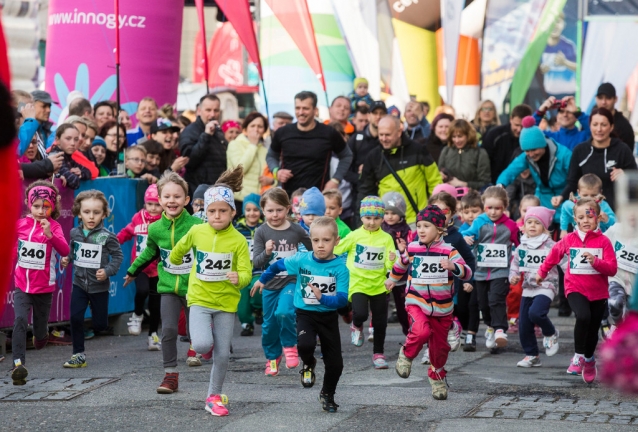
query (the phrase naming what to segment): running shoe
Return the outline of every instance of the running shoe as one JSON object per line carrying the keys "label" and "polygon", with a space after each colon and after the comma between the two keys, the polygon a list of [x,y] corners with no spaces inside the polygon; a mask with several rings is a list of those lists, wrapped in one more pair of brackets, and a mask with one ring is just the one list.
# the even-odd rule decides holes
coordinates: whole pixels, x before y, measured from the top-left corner
{"label": "running shoe", "polygon": [[128,330],[129,334],[134,335],[140,335],[141,333],[142,327],[142,323],[144,316],[145,315],[136,315],[134,312],[129,319],[128,324],[127,322]]}
{"label": "running shoe", "polygon": [[559,336],[559,332],[556,328],[554,335],[547,337],[543,337],[543,345],[546,351],[546,355],[551,357],[557,353],[559,348],[559,344],[558,340]]}
{"label": "running shoe", "polygon": [[430,363],[430,361],[429,348],[427,344],[423,346],[423,355],[421,361],[421,363],[425,365],[429,365]]}
{"label": "running shoe", "polygon": [[34,335],[33,337],[33,345],[36,350],[38,350],[43,349],[48,343],[49,339],[49,335],[48,332],[44,339],[38,340],[37,341]]}
{"label": "running shoe", "polygon": [[205,410],[212,414],[214,416],[228,416],[229,412],[225,405],[228,404],[228,399],[226,395],[210,395],[206,401]]}
{"label": "running shoe", "polygon": [[334,394],[324,394],[322,391],[319,396],[319,399],[322,404],[322,409],[325,411],[332,413],[336,413],[339,406],[339,405],[335,403],[334,398]]}
{"label": "running shoe", "polygon": [[254,328],[252,324],[246,323],[244,324],[242,324],[242,330],[240,334],[242,336],[252,336],[254,333]]}
{"label": "running shoe", "polygon": [[464,353],[465,352],[475,352],[476,350],[476,338],[474,334],[467,334],[463,348]]}
{"label": "running shoe", "polygon": [[254,323],[258,325],[262,325],[263,323],[263,313],[262,309],[259,309],[254,312]]}
{"label": "running shoe", "polygon": [[607,340],[608,339],[610,335],[611,327],[607,320],[603,320],[601,324],[601,329],[600,327],[601,335],[603,340]]}
{"label": "running shoe", "polygon": [[314,369],[316,365],[316,359],[312,365],[313,366],[304,364],[300,372],[301,376],[301,383],[304,388],[310,388],[314,386],[315,380],[315,376]]}
{"label": "running shoe", "polygon": [[178,391],[178,387],[179,373],[166,373],[164,378],[160,386],[156,390],[158,394],[171,394]]}
{"label": "running shoe", "polygon": [[582,376],[585,383],[590,384],[594,382],[597,376],[597,371],[596,362],[593,358],[592,361],[584,361],[584,364],[582,372]]}
{"label": "running shoe", "polygon": [[398,375],[403,378],[409,378],[411,371],[412,360],[406,357],[404,353],[404,347],[401,347],[398,358],[395,365],[395,369]]}
{"label": "running shoe", "polygon": [[286,362],[286,368],[291,369],[296,368],[299,364],[299,359],[296,345],[291,347],[284,347],[283,352]]}
{"label": "running shoe", "polygon": [[64,330],[59,330],[55,329],[50,332],[49,343],[52,345],[71,345],[72,341],[70,336],[66,334]]}
{"label": "running shoe", "polygon": [[200,359],[198,355],[192,347],[192,345],[190,345],[187,354],[186,364],[190,367],[198,367],[202,365],[201,359]]}
{"label": "running shoe", "polygon": [[154,332],[149,336],[148,337],[148,350],[151,351],[160,351],[161,349],[161,342],[156,332]]}
{"label": "running shoe", "polygon": [[495,338],[495,333],[493,328],[489,327],[488,327],[485,333],[485,337],[486,341],[485,344],[488,349],[492,349],[492,348],[496,347]]}
{"label": "running shoe", "polygon": [[374,327],[369,327],[368,330],[368,339],[367,337],[368,342],[373,342],[374,340]]}
{"label": "running shoe", "polygon": [[91,329],[85,329],[84,332],[84,336],[85,340],[89,340],[95,337],[95,332]]}
{"label": "running shoe", "polygon": [[430,383],[432,388],[432,395],[435,400],[446,400],[448,395],[447,386],[444,380],[435,380],[428,377]]}
{"label": "running shoe", "polygon": [[388,369],[388,364],[386,359],[384,355],[378,353],[373,355],[373,362],[375,369]]}
{"label": "running shoe", "polygon": [[574,356],[567,371],[568,374],[575,375],[581,375],[583,371],[584,364],[585,362],[583,357],[576,355],[574,355]]}
{"label": "running shoe", "polygon": [[352,324],[350,328],[351,328],[351,343],[357,347],[361,347],[363,344],[363,328],[361,327],[357,327]]}
{"label": "running shoe", "polygon": [[74,354],[69,361],[65,362],[63,366],[65,368],[83,368],[87,366],[86,358],[84,353],[80,353],[78,354]]}
{"label": "running shoe", "polygon": [[526,356],[526,357],[517,363],[517,367],[529,368],[534,367],[539,367],[542,365],[539,356]]}
{"label": "running shoe", "polygon": [[451,350],[453,352],[457,351],[461,345],[461,341],[460,337],[462,328],[460,324],[456,318],[455,318],[448,332],[447,340]]}
{"label": "running shoe", "polygon": [[14,361],[14,367],[11,372],[11,377],[13,381],[13,385],[25,385],[28,374],[26,367],[22,363],[20,359]]}
{"label": "running shoe", "polygon": [[266,364],[265,375],[273,376],[277,376],[279,373],[279,366],[281,362],[283,356],[279,356],[277,359],[273,360],[268,360]]}
{"label": "running shoe", "polygon": [[511,318],[508,322],[508,328],[507,333],[510,334],[514,334],[518,333],[519,330],[518,321],[516,318]]}
{"label": "running shoe", "polygon": [[503,348],[507,346],[508,342],[508,337],[506,333],[502,330],[500,329],[495,332],[494,338],[494,342],[497,348]]}

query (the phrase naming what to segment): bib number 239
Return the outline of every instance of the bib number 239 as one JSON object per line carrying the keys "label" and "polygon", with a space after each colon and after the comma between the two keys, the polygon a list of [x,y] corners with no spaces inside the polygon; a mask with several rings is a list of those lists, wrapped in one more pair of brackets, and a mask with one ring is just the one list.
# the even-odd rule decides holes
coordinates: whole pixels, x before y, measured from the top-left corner
{"label": "bib number 239", "polygon": [[196,274],[198,279],[210,282],[228,280],[227,273],[232,271],[232,267],[233,253],[221,253],[205,252],[197,250],[197,263]]}

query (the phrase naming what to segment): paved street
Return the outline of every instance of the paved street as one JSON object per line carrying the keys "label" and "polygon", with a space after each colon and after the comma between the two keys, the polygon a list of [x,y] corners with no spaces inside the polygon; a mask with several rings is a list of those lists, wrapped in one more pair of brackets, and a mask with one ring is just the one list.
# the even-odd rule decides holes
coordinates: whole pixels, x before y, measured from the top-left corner
{"label": "paved street", "polygon": [[[158,395],[155,391],[163,376],[161,353],[146,351],[146,336],[101,337],[86,342],[88,367],[77,370],[62,369],[62,364],[71,355],[71,347],[51,346],[42,351],[27,351],[27,364],[31,380],[25,387],[14,387],[9,379],[10,357],[1,364],[0,389],[1,430],[53,431],[80,428],[84,430],[180,430],[268,431],[297,430],[322,431],[334,430],[363,431],[377,430],[400,431],[540,431],[638,431],[638,399],[624,398],[598,385],[588,386],[580,378],[567,375],[565,370],[573,353],[572,329],[573,319],[557,318],[553,309],[554,321],[561,332],[561,350],[552,359],[542,355],[543,368],[517,369],[516,364],[523,356],[516,334],[511,338],[507,353],[492,355],[486,352],[483,338],[479,337],[479,349],[477,353],[452,352],[448,365],[449,397],[447,401],[434,401],[431,396],[425,366],[415,362],[410,379],[404,380],[395,375],[394,364],[403,337],[397,324],[389,325],[386,351],[392,368],[382,371],[374,370],[371,363],[372,345],[366,342],[360,349],[349,345],[349,328],[343,323],[341,329],[345,367],[335,398],[340,407],[336,415],[323,412],[317,399],[320,384],[309,390],[301,387],[298,370],[285,370],[277,377],[265,377],[258,325],[254,337],[239,337],[239,323],[235,327],[234,351],[224,389],[230,400],[230,416],[222,418],[213,417],[203,410],[211,364],[196,368],[185,367],[186,344],[180,344],[180,391],[172,395]],[[317,381],[321,383],[323,367],[319,365]]]}

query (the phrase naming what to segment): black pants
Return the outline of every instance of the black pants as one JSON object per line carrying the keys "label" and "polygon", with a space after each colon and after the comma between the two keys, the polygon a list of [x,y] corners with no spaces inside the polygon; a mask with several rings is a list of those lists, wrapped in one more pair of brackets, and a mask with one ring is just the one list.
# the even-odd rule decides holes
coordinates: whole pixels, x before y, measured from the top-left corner
{"label": "black pants", "polygon": [[388,295],[384,293],[374,296],[370,296],[360,293],[354,293],[351,298],[353,314],[353,325],[357,327],[362,327],[363,323],[367,321],[369,314],[369,308],[372,313],[372,325],[374,328],[373,354],[384,354],[384,346],[387,324],[388,302]]}
{"label": "black pants", "polygon": [[135,314],[139,316],[143,315],[145,311],[145,305],[146,299],[148,296],[149,320],[149,336],[153,333],[157,332],[159,327],[161,308],[161,297],[157,291],[158,277],[150,277],[144,273],[140,273],[135,281],[136,287],[136,293],[134,301],[135,307]]}
{"label": "black pants", "polygon": [[33,334],[36,340],[40,341],[46,338],[48,334],[48,324],[52,301],[52,293],[40,294],[29,294],[24,292],[18,288],[15,288],[13,298],[14,316],[15,314],[12,338],[12,346],[13,360],[19,360],[25,365],[25,357],[27,341],[27,334],[28,320],[30,313],[33,319]]}
{"label": "black pants", "polygon": [[508,325],[506,303],[506,298],[509,292],[509,283],[507,278],[499,278],[488,281],[475,281],[478,297],[479,308],[482,313],[485,324],[497,330],[507,331]]}
{"label": "black pants", "polygon": [[575,352],[589,358],[593,357],[598,341],[598,333],[600,325],[607,307],[607,300],[605,299],[594,301],[590,301],[583,295],[579,293],[570,293],[567,297],[568,302],[576,317],[574,332]]}
{"label": "black pants", "polygon": [[108,291],[96,293],[89,293],[85,291],[77,285],[73,285],[70,306],[70,310],[71,314],[70,318],[72,342],[73,342],[73,354],[84,353],[84,324],[86,311],[90,304],[94,332],[98,332],[104,330],[108,327],[108,305],[110,293]]}
{"label": "black pants", "polygon": [[342,358],[338,316],[337,312],[314,312],[301,309],[297,309],[296,317],[297,325],[297,346],[298,352],[304,364],[311,364],[315,362],[314,353],[316,345],[317,336],[319,336],[325,369],[324,380],[322,391],[325,394],[334,394],[343,369],[343,358]]}
{"label": "black pants", "polygon": [[409,330],[409,326],[408,315],[405,306],[405,295],[406,284],[401,284],[403,285],[398,285],[393,288],[392,293],[395,303],[397,313],[397,317],[400,324],[401,324],[403,333],[407,336]]}
{"label": "black pants", "polygon": [[457,303],[454,308],[454,314],[459,320],[463,329],[474,333],[478,332],[480,317],[478,301],[478,291],[476,287],[469,293],[463,291],[462,283],[457,295]]}

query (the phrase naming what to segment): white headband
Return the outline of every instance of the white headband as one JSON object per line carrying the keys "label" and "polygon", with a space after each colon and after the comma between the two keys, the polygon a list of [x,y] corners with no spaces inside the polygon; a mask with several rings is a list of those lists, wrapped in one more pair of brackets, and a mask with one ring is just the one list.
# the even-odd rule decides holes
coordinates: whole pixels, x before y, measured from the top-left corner
{"label": "white headband", "polygon": [[232,190],[227,187],[223,186],[213,186],[206,190],[204,197],[204,207],[205,211],[208,209],[209,205],[215,202],[225,202],[234,210],[236,210],[234,199],[234,195]]}

